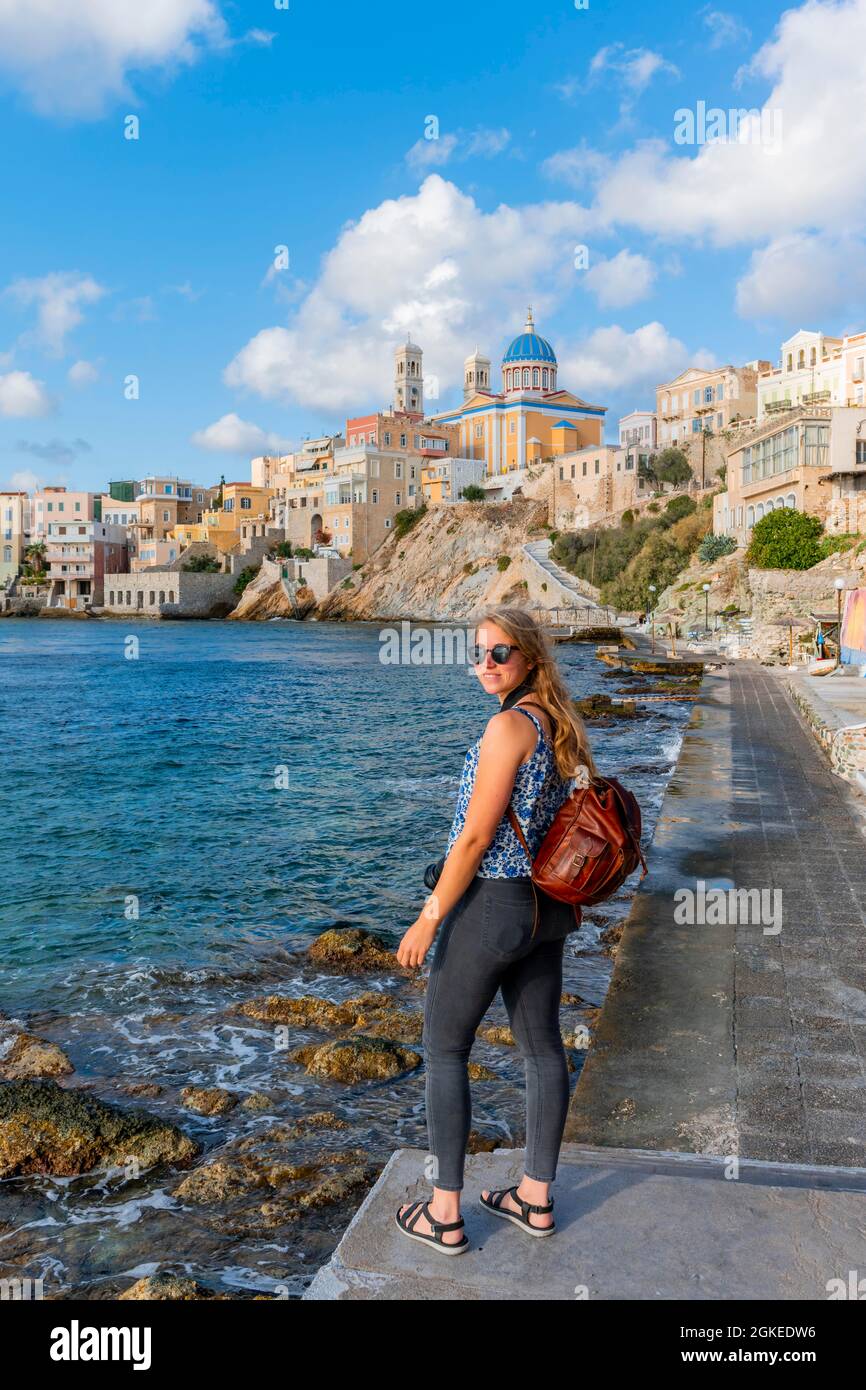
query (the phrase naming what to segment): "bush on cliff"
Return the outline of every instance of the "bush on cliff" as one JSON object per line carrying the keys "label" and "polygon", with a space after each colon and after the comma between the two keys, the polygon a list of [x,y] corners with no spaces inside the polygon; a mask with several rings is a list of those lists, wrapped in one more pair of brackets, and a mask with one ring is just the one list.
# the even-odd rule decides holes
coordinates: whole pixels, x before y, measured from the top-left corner
{"label": "bush on cliff", "polygon": [[761,569],[803,570],[811,568],[823,558],[819,538],[824,528],[818,518],[791,508],[785,508],[773,511],[755,523],[746,557],[748,565]]}
{"label": "bush on cliff", "polygon": [[466,501],[477,502],[484,501],[486,496],[485,490],[476,484],[468,484],[462,491],[461,495]]}
{"label": "bush on cliff", "polygon": [[208,555],[203,555],[199,554],[191,557],[182,567],[185,572],[202,573],[217,573],[221,571],[221,564],[215,557]]}
{"label": "bush on cliff", "polygon": [[681,519],[669,528],[656,524],[638,552],[619,575],[601,586],[602,601],[623,610],[643,610],[648,604],[649,585],[654,583],[659,592],[670,585],[688,563],[708,529],[708,521],[705,515],[696,512]]}
{"label": "bush on cliff", "polygon": [[257,565],[245,567],[238,575],[233,586],[234,592],[239,595],[243,594],[246,588],[258,574],[261,568],[261,564]]}
{"label": "bush on cliff", "polygon": [[401,510],[394,515],[394,532],[398,539],[402,539],[415,527],[426,514],[426,504],[421,507]]}
{"label": "bush on cliff", "polygon": [[663,520],[666,524],[670,525],[686,516],[690,515],[697,510],[697,505],[693,498],[683,494],[670,498],[666,504]]}

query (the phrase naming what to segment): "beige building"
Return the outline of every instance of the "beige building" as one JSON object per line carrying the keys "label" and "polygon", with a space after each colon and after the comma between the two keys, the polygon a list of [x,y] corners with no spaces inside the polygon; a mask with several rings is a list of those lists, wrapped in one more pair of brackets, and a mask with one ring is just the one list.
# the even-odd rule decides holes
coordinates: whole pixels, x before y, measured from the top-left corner
{"label": "beige building", "polygon": [[779,365],[761,374],[758,385],[758,422],[799,406],[854,406],[864,404],[864,386],[866,382],[866,334],[862,333],[839,338],[808,330],[800,330],[781,345]]}
{"label": "beige building", "polygon": [[23,564],[25,551],[30,539],[31,517],[31,502],[28,493],[20,491],[0,492],[0,587],[7,585],[9,581],[17,576]]}
{"label": "beige building", "polygon": [[396,512],[421,505],[421,459],[416,455],[366,446],[337,450],[329,467],[304,470],[295,475],[278,475],[275,479],[275,494],[271,506],[271,525],[285,532],[285,538],[295,545],[310,547],[317,543],[328,544],[345,556],[362,563],[388,536]]}
{"label": "beige building", "polygon": [[640,477],[634,451],[611,445],[587,447],[555,459],[551,467],[550,512],[551,524],[557,529],[581,530],[596,524],[614,524],[622,512],[650,494],[650,490]]}
{"label": "beige building", "polygon": [[197,485],[172,475],[150,475],[137,483],[135,500],[139,515],[129,526],[132,552],[131,569],[136,572],[169,564],[176,559],[181,547],[175,535],[178,525],[199,523],[220,489]]}
{"label": "beige building", "polygon": [[46,541],[50,524],[55,521],[86,521],[101,520],[102,496],[87,492],[68,490],[65,486],[45,487],[35,493],[31,505],[31,540],[36,541]]}
{"label": "beige building", "polygon": [[861,478],[866,478],[866,408],[801,406],[773,420],[771,416],[745,435],[728,457],[727,490],[714,499],[714,532],[733,536],[740,543],[747,545],[753,525],[772,510],[789,507],[817,516],[831,530],[845,530],[845,497],[854,496],[854,509],[857,513]]}
{"label": "beige building", "polygon": [[705,432],[717,434],[739,421],[755,418],[757,411],[757,385],[759,373],[770,368],[770,362],[759,360],[740,367],[728,365],[710,370],[694,367],[688,368],[673,380],[656,388],[657,443],[660,450],[677,444],[682,445],[692,437]]}

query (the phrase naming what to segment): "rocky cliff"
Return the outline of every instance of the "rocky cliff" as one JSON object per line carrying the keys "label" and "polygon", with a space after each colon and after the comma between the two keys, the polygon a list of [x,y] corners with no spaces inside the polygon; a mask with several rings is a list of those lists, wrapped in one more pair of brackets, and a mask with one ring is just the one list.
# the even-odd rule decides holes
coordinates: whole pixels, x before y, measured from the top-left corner
{"label": "rocky cliff", "polygon": [[265,621],[275,617],[284,618],[302,618],[308,616],[316,606],[315,596],[310,589],[297,581],[281,579],[281,565],[264,559],[258,574],[246,587],[235,610],[229,616],[230,620],[251,621]]}
{"label": "rocky cliff", "polygon": [[318,616],[328,620],[467,620],[487,603],[507,601],[544,604],[546,583],[521,548],[529,541],[546,537],[547,505],[517,499],[509,503],[464,503],[454,506],[431,506],[408,534],[390,536],[360,570],[335,588],[319,607]]}

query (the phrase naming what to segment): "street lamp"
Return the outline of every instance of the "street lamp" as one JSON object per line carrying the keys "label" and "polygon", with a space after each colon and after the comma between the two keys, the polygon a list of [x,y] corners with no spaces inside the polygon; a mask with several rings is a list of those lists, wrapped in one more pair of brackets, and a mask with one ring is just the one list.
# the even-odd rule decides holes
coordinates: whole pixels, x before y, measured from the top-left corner
{"label": "street lamp", "polygon": [[709,633],[708,608],[709,591],[711,587],[709,583],[704,583],[702,587],[705,597],[705,630],[708,635]]}
{"label": "street lamp", "polygon": [[653,655],[655,650],[654,615],[655,595],[658,587],[651,583],[648,587],[650,595],[651,625],[651,648]]}
{"label": "street lamp", "polygon": [[837,577],[834,584],[837,594],[837,630],[838,652],[838,664],[842,666],[842,594],[845,587],[845,580],[841,577]]}

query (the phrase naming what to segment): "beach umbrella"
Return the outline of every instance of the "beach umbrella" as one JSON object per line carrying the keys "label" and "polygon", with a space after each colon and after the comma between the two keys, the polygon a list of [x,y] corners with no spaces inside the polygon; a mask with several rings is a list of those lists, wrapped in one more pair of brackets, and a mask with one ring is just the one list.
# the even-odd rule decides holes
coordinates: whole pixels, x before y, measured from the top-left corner
{"label": "beach umbrella", "polygon": [[793,633],[794,627],[808,628],[812,625],[809,620],[805,619],[798,615],[789,615],[771,621],[769,625],[788,628],[789,634],[789,665],[794,666],[793,637]]}

